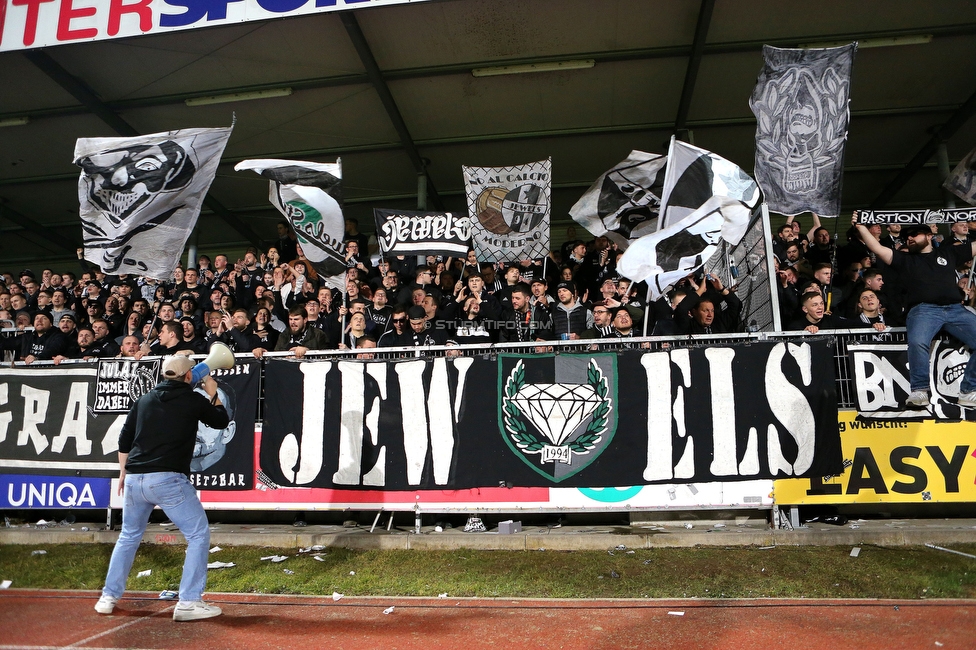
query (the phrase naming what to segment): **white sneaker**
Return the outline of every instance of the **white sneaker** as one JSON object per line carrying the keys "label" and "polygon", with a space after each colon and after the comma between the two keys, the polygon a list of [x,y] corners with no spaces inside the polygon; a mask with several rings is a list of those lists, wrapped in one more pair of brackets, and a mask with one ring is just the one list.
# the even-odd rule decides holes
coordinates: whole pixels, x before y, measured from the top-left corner
{"label": "white sneaker", "polygon": [[960,406],[971,408],[976,408],[976,391],[972,391],[967,393],[961,393],[958,398],[957,403]]}
{"label": "white sneaker", "polygon": [[930,403],[929,391],[925,390],[913,390],[906,401],[906,406],[917,409],[924,409],[929,407]]}
{"label": "white sneaker", "polygon": [[221,615],[222,611],[219,607],[200,601],[193,602],[180,602],[175,609],[173,616],[174,621],[189,621],[205,619],[215,617]]}
{"label": "white sneaker", "polygon": [[102,614],[111,614],[118,600],[117,598],[106,595],[102,595],[94,606],[95,612]]}

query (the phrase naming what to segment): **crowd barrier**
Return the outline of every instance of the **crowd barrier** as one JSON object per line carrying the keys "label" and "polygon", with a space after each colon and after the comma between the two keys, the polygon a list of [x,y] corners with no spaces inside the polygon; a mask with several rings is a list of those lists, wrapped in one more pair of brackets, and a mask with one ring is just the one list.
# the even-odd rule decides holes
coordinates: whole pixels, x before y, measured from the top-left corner
{"label": "crowd barrier", "polygon": [[[499,345],[310,352],[301,362],[284,353],[268,353],[261,361],[240,353],[233,368],[214,372],[234,412],[228,431],[200,430],[191,475],[206,509],[297,510],[376,510],[430,512],[559,512],[732,509],[771,509],[783,505],[976,502],[976,417],[953,404],[951,380],[940,386],[929,412],[899,411],[908,387],[903,328],[880,334],[869,329],[808,334],[768,333]],[[129,404],[157,381],[159,359],[127,360],[5,366],[0,372],[0,509],[120,508],[116,490],[118,433]],[[947,342],[933,347],[933,377],[952,378],[968,353]]]}

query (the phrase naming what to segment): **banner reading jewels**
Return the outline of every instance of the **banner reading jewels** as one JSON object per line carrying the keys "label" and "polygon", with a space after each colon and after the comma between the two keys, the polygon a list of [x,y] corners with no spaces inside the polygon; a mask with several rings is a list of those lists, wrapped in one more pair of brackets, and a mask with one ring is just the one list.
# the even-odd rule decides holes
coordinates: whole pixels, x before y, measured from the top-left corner
{"label": "banner reading jewels", "polygon": [[[118,477],[118,439],[128,413],[106,408],[101,413],[94,407],[101,400],[102,406],[115,407],[122,403],[112,397],[124,389],[126,401],[138,399],[136,392],[151,389],[156,380],[147,374],[159,361],[146,361],[131,365],[121,360],[104,360],[99,364],[80,364],[60,367],[0,369],[0,474],[68,475]],[[213,371],[221,398],[232,420],[226,429],[216,430],[199,425],[191,468],[191,479],[195,485],[213,490],[250,488],[253,484],[254,425],[260,384],[260,361],[239,359],[233,368]]]}
{"label": "banner reading jewels", "polygon": [[904,344],[854,344],[847,346],[855,391],[855,407],[862,418],[916,420],[928,419],[976,421],[976,410],[962,407],[956,404],[964,371],[970,357],[969,349],[946,340],[934,340],[930,349],[929,374],[931,404],[925,409],[910,409],[905,406],[906,399],[911,392],[907,348]]}
{"label": "banner reading jewels", "polygon": [[471,220],[468,216],[451,213],[435,213],[381,209],[374,209],[377,238],[382,253],[390,255],[426,254],[459,257],[464,257],[471,245]]}
{"label": "banner reading jewels", "polygon": [[607,487],[656,483],[685,483],[826,475],[841,469],[832,347],[825,341],[800,344],[772,343],[653,352],[627,351],[614,354],[517,356],[500,354],[497,359],[461,358],[391,362],[269,360],[266,369],[265,417],[260,449],[260,472],[278,487],[361,488],[396,490],[550,486]]}

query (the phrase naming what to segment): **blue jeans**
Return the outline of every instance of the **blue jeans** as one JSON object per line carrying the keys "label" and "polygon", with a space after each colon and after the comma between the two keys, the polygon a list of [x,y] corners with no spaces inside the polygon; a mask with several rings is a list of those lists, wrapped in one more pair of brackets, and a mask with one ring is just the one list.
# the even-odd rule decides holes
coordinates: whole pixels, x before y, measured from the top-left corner
{"label": "blue jeans", "polygon": [[125,478],[122,529],[111,558],[103,594],[117,598],[122,596],[136,553],[144,535],[153,507],[158,505],[183,534],[188,542],[179,593],[180,601],[200,601],[206,585],[210,537],[209,522],[195,491],[185,474],[171,472],[127,474]]}
{"label": "blue jeans", "polygon": [[932,340],[941,329],[963,342],[973,353],[967,365],[960,388],[960,393],[967,393],[976,390],[976,315],[960,304],[945,306],[923,303],[912,308],[907,317],[908,358],[911,390],[929,390],[930,345]]}

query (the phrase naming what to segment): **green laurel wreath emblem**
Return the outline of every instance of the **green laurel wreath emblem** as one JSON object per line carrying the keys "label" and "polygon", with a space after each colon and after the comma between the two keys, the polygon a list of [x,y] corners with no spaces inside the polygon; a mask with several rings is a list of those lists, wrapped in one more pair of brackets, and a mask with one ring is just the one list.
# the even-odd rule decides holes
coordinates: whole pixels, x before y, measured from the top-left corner
{"label": "green laurel wreath emblem", "polygon": [[[528,453],[539,453],[548,443],[527,427],[522,415],[513,400],[525,384],[525,375],[523,363],[520,359],[506,381],[503,399],[503,418],[505,428],[518,448]],[[591,359],[587,371],[587,382],[601,399],[585,431],[566,446],[575,454],[587,454],[600,441],[607,428],[608,417],[611,407],[611,400],[607,397],[609,393],[608,381],[597,363]]]}

